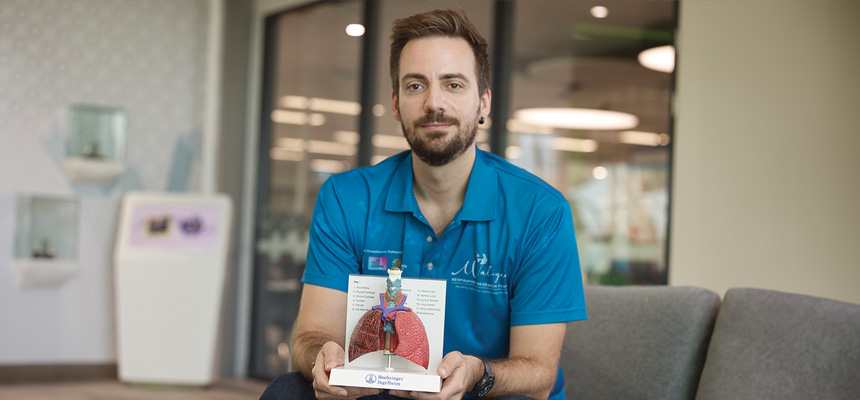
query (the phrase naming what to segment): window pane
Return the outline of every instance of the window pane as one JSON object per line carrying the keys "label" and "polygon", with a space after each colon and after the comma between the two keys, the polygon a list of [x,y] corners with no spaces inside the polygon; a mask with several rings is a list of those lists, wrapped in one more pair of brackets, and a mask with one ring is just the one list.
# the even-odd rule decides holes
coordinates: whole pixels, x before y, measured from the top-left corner
{"label": "window pane", "polygon": [[[522,1],[516,3],[510,102],[511,117],[506,121],[508,133],[505,155],[512,162],[540,176],[563,193],[572,204],[581,262],[589,284],[666,283],[665,253],[668,212],[668,184],[670,153],[670,108],[672,74],[644,68],[638,61],[638,53],[650,48],[672,44],[675,25],[675,2],[663,0],[639,1],[590,2],[566,1]],[[585,116],[574,114],[578,109],[622,112],[614,126],[594,127]],[[534,108],[550,108],[561,115],[535,114]]]}
{"label": "window pane", "polygon": [[359,92],[358,80],[361,56],[361,37],[348,36],[346,29],[348,25],[362,22],[362,1],[347,1],[316,4],[271,17],[267,22],[266,64],[269,72],[264,79],[263,120],[261,124],[257,228],[255,250],[254,313],[250,376],[270,379],[287,371],[290,357],[289,339],[301,296],[301,277],[305,267],[310,219],[318,190],[330,175],[356,167],[358,138]]}

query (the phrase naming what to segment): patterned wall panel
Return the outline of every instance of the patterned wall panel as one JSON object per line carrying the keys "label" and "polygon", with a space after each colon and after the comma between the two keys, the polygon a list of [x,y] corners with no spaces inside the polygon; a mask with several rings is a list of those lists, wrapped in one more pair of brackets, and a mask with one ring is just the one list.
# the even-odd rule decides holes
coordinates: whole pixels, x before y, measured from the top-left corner
{"label": "patterned wall panel", "polygon": [[[186,191],[200,187],[193,178],[199,166],[199,134],[201,127],[208,2],[204,0],[1,0],[0,11],[0,194],[23,192],[75,193],[80,196],[81,212],[78,273],[60,287],[40,289],[16,288],[10,269],[10,232],[0,234],[0,364],[24,364],[114,361],[112,258],[118,208],[122,193],[128,190],[166,190],[168,182],[185,181]],[[64,137],[65,111],[73,102],[124,108],[128,117],[128,170],[118,182],[104,186],[74,185],[68,181],[60,161]],[[171,176],[175,154],[194,158],[180,169],[183,176]],[[0,226],[7,226],[9,213],[0,209]],[[179,142],[184,143],[182,152],[175,151]],[[189,152],[187,142],[198,146]]]}

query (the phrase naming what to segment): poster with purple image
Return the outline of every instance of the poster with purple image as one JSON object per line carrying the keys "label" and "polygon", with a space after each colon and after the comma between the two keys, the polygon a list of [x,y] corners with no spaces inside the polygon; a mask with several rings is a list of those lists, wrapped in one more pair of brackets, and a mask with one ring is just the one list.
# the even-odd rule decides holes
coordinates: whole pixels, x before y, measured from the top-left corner
{"label": "poster with purple image", "polygon": [[129,248],[139,248],[190,251],[214,251],[217,245],[218,234],[221,224],[221,213],[218,207],[205,207],[188,205],[148,204],[136,206],[132,213],[131,230],[129,238]]}

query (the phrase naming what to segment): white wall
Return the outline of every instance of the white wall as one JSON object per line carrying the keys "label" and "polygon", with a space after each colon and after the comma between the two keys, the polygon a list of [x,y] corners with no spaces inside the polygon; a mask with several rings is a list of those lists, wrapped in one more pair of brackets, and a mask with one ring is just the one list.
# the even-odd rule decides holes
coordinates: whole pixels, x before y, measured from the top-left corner
{"label": "white wall", "polygon": [[801,293],[860,303],[860,119],[860,2],[853,0],[713,1],[681,0],[680,8],[671,239],[670,284],[703,286],[722,294],[730,287],[756,287]]}
{"label": "white wall", "polygon": [[[164,190],[169,186],[174,147],[179,139],[190,142],[191,168],[173,179],[187,183],[183,190],[196,190],[199,185],[199,145],[194,139],[200,135],[208,3],[204,0],[158,0],[136,1],[91,0],[3,0],[0,9],[0,196],[21,192],[73,194],[79,196],[81,207],[79,236],[79,269],[76,275],[60,287],[27,289],[15,286],[10,265],[12,245],[10,210],[0,211],[0,364],[115,363],[112,267],[113,241],[120,197],[127,189]],[[63,150],[62,113],[72,102],[123,107],[128,115],[128,172],[113,186],[71,185],[59,163],[58,150]]]}

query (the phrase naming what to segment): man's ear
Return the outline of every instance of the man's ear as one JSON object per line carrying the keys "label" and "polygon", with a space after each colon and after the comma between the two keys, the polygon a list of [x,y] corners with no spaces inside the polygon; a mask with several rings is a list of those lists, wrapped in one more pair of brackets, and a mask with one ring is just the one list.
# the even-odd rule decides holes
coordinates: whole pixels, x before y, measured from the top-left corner
{"label": "man's ear", "polygon": [[393,90],[391,93],[391,102],[392,112],[396,121],[401,121],[401,117],[399,109],[399,103],[397,95]]}
{"label": "man's ear", "polygon": [[484,94],[480,98],[480,116],[484,117],[488,117],[491,107],[491,101],[492,95],[489,87]]}

